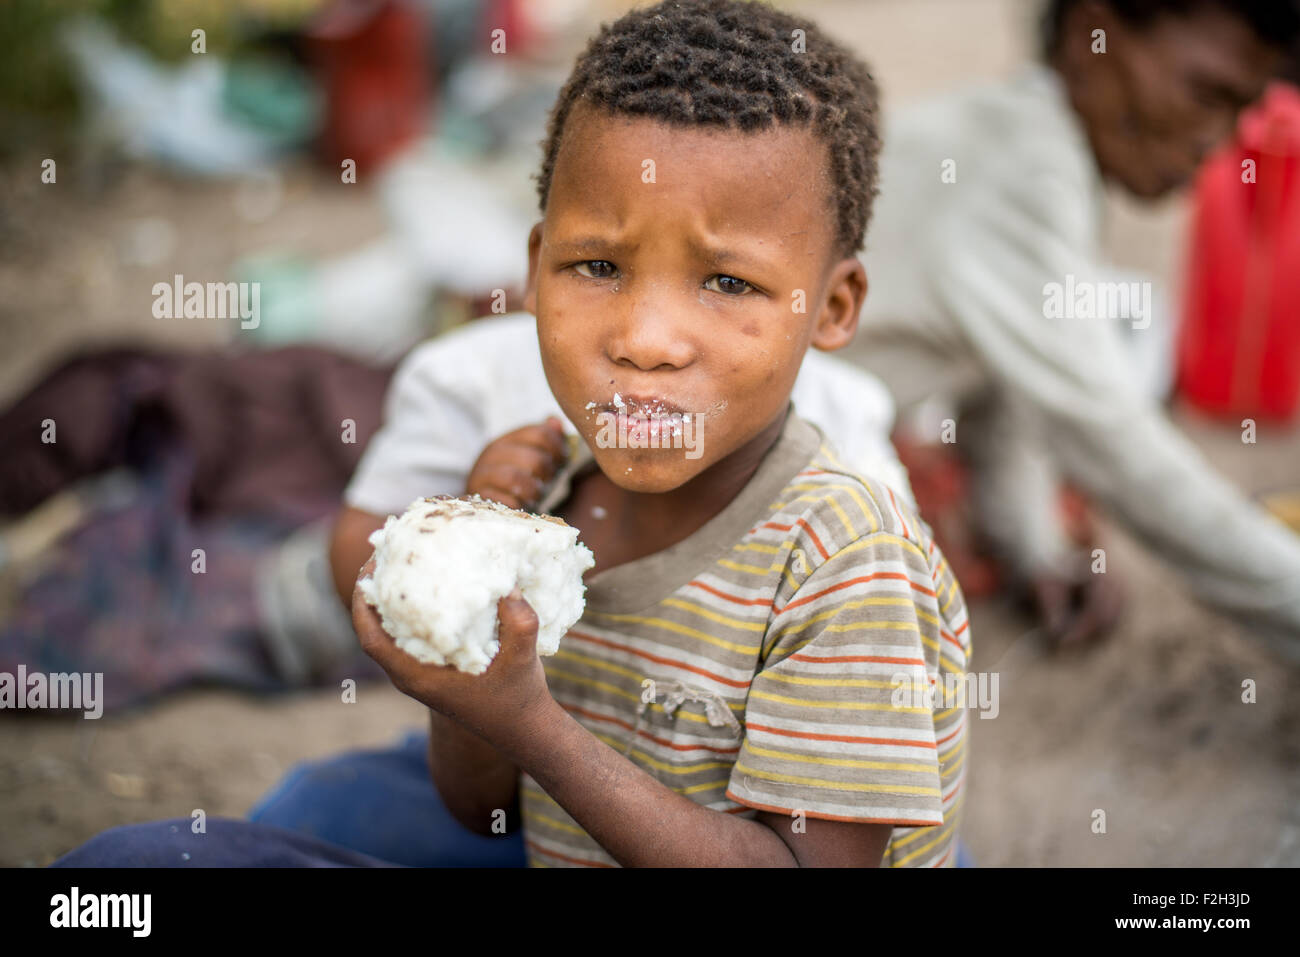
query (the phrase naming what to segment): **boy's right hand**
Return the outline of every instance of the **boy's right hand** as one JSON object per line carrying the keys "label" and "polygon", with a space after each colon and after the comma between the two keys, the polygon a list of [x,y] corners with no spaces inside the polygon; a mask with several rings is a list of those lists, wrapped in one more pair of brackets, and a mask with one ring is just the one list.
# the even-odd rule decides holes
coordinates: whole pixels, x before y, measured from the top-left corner
{"label": "boy's right hand", "polygon": [[506,434],[489,443],[471,469],[466,486],[466,494],[476,494],[512,508],[529,510],[536,505],[543,489],[568,457],[568,449],[560,418],[551,415],[542,423],[523,427]]}

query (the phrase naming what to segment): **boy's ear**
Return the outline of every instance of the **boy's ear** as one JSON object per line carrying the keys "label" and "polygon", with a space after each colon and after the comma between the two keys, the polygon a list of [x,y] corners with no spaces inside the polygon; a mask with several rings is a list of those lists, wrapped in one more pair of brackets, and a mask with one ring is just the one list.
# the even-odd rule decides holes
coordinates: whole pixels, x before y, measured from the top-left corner
{"label": "boy's ear", "polygon": [[540,250],[543,222],[538,222],[531,229],[528,240],[528,272],[524,300],[524,310],[536,316],[537,273],[540,256]]}
{"label": "boy's ear", "polygon": [[810,343],[814,348],[828,352],[838,350],[852,341],[856,332],[859,317],[867,291],[867,279],[865,269],[860,259],[856,256],[843,259],[832,268],[828,281],[826,300],[814,322]]}

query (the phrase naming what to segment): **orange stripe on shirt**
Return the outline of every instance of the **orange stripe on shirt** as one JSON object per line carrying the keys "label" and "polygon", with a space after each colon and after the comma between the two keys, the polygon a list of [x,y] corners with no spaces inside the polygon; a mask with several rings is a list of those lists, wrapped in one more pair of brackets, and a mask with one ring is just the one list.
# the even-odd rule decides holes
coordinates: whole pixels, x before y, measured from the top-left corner
{"label": "orange stripe on shirt", "polygon": [[830,555],[811,526],[804,519],[800,518],[792,525],[782,525],[771,522],[763,523],[757,527],[786,532],[790,532],[796,527],[804,529],[810,537],[824,560],[829,559]]}
{"label": "orange stripe on shirt", "polygon": [[[897,826],[939,827],[938,822],[907,819],[892,819],[858,818],[833,814],[817,811],[804,811],[805,817],[853,823],[891,823]],[[750,801],[748,806],[762,810],[787,815],[792,815],[792,809],[762,804],[758,802]],[[729,799],[741,803],[739,797],[729,789],[724,793]]]}
{"label": "orange stripe on shirt", "polygon": [[953,645],[964,653],[967,651],[966,647],[962,644],[951,634],[945,630],[941,630],[941,637]]}
{"label": "orange stripe on shirt", "polygon": [[856,655],[834,656],[818,656],[808,655],[801,652],[797,652],[788,656],[789,659],[814,663],[843,663],[866,662],[913,665],[925,667],[926,663],[923,659],[883,656],[860,656]]}
{"label": "orange stripe on shirt", "polygon": [[812,740],[838,741],[848,743],[859,743],[936,749],[938,745],[922,741],[913,741],[905,739],[890,739],[808,732],[798,732],[749,722],[746,727],[777,735]]}
{"label": "orange stripe on shirt", "polygon": [[745,606],[772,607],[773,603],[772,599],[746,599],[726,593],[714,587],[694,580],[687,583],[690,587],[695,587],[728,601]]}
{"label": "orange stripe on shirt", "polygon": [[892,506],[902,526],[903,532],[903,537],[907,538],[911,537],[906,523],[897,505],[892,489],[887,489]]}
{"label": "orange stripe on shirt", "polygon": [[747,688],[751,684],[751,680],[740,680],[727,678],[704,669],[678,660],[656,655],[578,631],[570,628],[568,635],[608,648],[621,651],[659,664],[663,664],[706,677],[732,687]]}
{"label": "orange stripe on shirt", "polygon": [[578,706],[560,702],[562,707],[567,711],[580,714],[592,720],[616,725],[626,730],[633,731],[640,737],[674,750],[685,751],[703,750],[721,754],[738,754],[740,750],[739,746],[727,748],[698,744],[676,744],[651,734],[644,730],[635,730],[633,726],[616,718],[589,711]]}
{"label": "orange stripe on shirt", "polygon": [[945,743],[965,730],[964,721],[959,727],[950,734],[941,739],[937,739],[936,746]]}
{"label": "orange stripe on shirt", "polygon": [[567,862],[583,866],[608,868],[614,866],[604,862],[597,862],[584,860],[555,852],[544,848],[532,841],[525,840],[525,844],[535,852],[540,854]]}
{"label": "orange stripe on shirt", "polygon": [[897,572],[878,572],[845,581],[803,598],[792,600],[779,610],[775,610],[777,615],[783,614],[787,609],[796,608],[814,601],[830,593],[859,584],[877,579],[888,579],[905,581],[915,590],[929,597],[935,597],[935,592],[913,582],[906,574]]}

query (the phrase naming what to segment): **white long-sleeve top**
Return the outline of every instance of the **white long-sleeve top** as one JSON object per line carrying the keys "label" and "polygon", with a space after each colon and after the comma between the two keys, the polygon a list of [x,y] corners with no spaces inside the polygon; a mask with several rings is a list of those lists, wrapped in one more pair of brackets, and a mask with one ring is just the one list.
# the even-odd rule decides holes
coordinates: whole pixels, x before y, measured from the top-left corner
{"label": "white long-sleeve top", "polygon": [[[1124,337],[1158,334],[1138,318],[1049,318],[1045,306],[1049,284],[1083,283],[1114,278],[1099,256],[1102,185],[1090,148],[1057,73],[1037,65],[1012,78],[911,107],[885,125],[880,191],[864,257],[870,287],[857,338],[844,356],[885,379],[902,411],[935,392],[959,400],[991,401],[1007,411],[1005,432],[1035,449],[1100,501],[1186,579],[1194,594],[1265,635],[1285,637],[1277,647],[1300,659],[1300,540],[1224,480],[1167,418],[1133,363]],[[1058,528],[1032,517],[1050,513],[1054,486],[1049,472],[1027,468],[1014,494],[1022,517],[1006,534],[1032,561],[1051,563],[1063,547]]]}

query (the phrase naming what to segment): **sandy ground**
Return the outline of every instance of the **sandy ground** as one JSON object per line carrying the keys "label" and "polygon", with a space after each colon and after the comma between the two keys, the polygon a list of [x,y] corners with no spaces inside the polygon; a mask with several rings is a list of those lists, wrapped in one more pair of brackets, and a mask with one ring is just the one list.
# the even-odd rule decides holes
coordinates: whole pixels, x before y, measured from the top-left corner
{"label": "sandy ground", "polygon": [[[1086,654],[1060,657],[1044,653],[1030,624],[996,601],[973,608],[974,670],[999,673],[1000,712],[993,721],[974,718],[964,836],[981,865],[1300,865],[1300,670],[1283,666],[1233,624],[1199,608],[1158,564],[1112,528],[1107,531],[1109,573],[1122,579],[1131,599],[1126,623],[1108,644]],[[7,185],[0,207],[0,331],[8,347],[0,353],[0,402],[14,395],[75,345],[123,338],[197,348],[223,340],[222,328],[158,323],[149,316],[149,284],[173,271],[213,272],[260,248],[290,248],[309,257],[347,251],[383,229],[375,203],[364,190],[340,191],[308,167],[291,168],[274,216],[250,215],[235,185],[174,179],[142,167],[67,168],[66,187],[55,192],[34,183],[38,158],[3,171]],[[363,685],[354,705],[332,688],[263,700],[215,689],[185,693],[132,713],[90,721],[6,715],[0,721],[0,865],[42,865],[108,826],[204,812],[238,817],[294,763],[351,748],[385,745],[424,720],[420,707],[384,685]],[[1004,71],[1024,49],[1029,25],[1026,4],[1002,0],[837,0],[800,5],[870,56],[887,94],[898,101]],[[1300,436],[1263,428],[1257,445],[1243,445],[1237,430],[1182,416],[1193,438],[1227,474],[1254,492],[1295,482]],[[1118,200],[1111,203],[1106,236],[1115,259],[1166,278],[1175,274],[1185,211],[1178,202],[1141,212]],[[168,221],[176,240],[162,263],[133,265],[141,220]],[[1257,684],[1257,703],[1240,700],[1246,678]],[[1097,809],[1105,812],[1106,833],[1094,833]]]}

